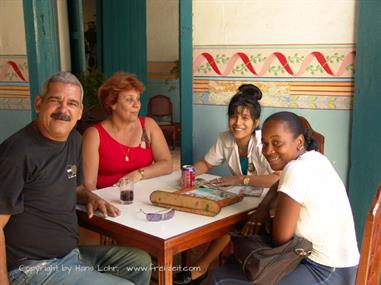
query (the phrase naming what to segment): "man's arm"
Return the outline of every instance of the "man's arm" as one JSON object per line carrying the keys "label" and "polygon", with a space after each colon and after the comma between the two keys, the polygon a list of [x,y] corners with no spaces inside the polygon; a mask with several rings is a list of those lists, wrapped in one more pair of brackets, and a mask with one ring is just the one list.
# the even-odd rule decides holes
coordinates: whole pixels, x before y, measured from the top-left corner
{"label": "man's arm", "polygon": [[1,215],[0,216],[0,284],[8,285],[9,284],[8,279],[7,265],[6,258],[6,248],[4,232],[4,228],[8,221],[9,221],[10,215],[7,215],[3,214]]}
{"label": "man's arm", "polygon": [[76,188],[77,198],[77,203],[87,205],[87,210],[89,218],[92,218],[96,210],[100,211],[104,217],[108,216],[112,216],[114,217],[120,215],[120,210],[101,198],[100,197],[89,190],[82,184]]}

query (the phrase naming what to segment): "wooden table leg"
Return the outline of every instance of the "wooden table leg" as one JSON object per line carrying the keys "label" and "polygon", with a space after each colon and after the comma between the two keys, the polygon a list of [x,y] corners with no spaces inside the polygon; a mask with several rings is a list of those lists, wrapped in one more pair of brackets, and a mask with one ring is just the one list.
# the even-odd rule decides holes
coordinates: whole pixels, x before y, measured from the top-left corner
{"label": "wooden table leg", "polygon": [[193,249],[188,249],[190,250],[183,251],[181,254],[181,264],[183,267],[186,266],[190,266],[192,263],[191,254],[191,250]]}
{"label": "wooden table leg", "polygon": [[158,275],[158,285],[172,285],[173,282],[172,277],[173,259],[173,255],[171,251],[164,251],[164,252],[163,256],[158,257],[158,269],[157,267]]}

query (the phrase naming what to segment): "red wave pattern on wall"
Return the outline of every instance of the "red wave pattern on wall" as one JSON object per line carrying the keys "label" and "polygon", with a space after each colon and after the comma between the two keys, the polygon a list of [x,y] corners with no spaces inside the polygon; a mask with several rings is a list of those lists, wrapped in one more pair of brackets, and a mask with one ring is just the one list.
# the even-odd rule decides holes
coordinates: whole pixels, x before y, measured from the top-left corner
{"label": "red wave pattern on wall", "polygon": [[22,81],[26,81],[26,80],[23,75],[16,62],[14,61],[7,61],[3,66],[3,67],[0,71],[0,80],[2,80],[7,72],[8,72],[9,68],[12,68],[13,70]]}
{"label": "red wave pattern on wall", "polygon": [[291,68],[285,55],[280,52],[275,52],[270,55],[265,61],[260,71],[258,72],[255,70],[247,54],[240,52],[235,53],[229,60],[227,63],[224,71],[221,71],[215,61],[213,56],[210,53],[204,52],[198,55],[193,64],[195,70],[205,59],[215,73],[221,76],[225,76],[229,75],[237,61],[240,59],[247,68],[253,75],[258,76],[262,76],[266,74],[269,68],[274,61],[278,60],[285,70],[289,75],[298,77],[304,74],[308,65],[315,59],[317,60],[320,65],[327,74],[331,76],[338,77],[344,73],[346,68],[349,64],[354,63],[355,51],[348,53],[341,62],[340,66],[336,72],[332,71],[329,65],[324,56],[321,52],[314,51],[307,55],[305,59],[296,73]]}

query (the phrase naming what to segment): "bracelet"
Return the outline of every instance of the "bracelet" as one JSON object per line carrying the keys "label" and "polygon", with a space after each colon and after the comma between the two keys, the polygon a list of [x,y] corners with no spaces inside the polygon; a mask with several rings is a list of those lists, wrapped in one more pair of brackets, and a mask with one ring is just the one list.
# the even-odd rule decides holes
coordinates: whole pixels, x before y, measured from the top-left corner
{"label": "bracelet", "polygon": [[138,171],[141,176],[141,180],[145,179],[144,178],[144,169],[138,169]]}

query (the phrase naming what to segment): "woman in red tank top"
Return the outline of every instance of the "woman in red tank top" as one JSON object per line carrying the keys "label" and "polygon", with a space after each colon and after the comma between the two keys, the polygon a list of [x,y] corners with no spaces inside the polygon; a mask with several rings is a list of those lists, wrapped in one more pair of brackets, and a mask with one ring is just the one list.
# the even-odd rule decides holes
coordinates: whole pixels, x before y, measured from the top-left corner
{"label": "woman in red tank top", "polygon": [[154,120],[148,117],[137,117],[141,106],[140,95],[144,90],[143,84],[133,75],[122,72],[117,72],[101,86],[98,96],[102,106],[108,116],[104,121],[89,128],[85,132],[83,138],[83,163],[85,184],[89,190],[111,186],[118,182],[122,177],[126,177],[136,182],[140,180],[170,173],[172,169],[172,159],[164,136],[160,128]]}

